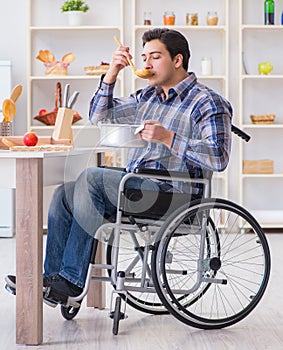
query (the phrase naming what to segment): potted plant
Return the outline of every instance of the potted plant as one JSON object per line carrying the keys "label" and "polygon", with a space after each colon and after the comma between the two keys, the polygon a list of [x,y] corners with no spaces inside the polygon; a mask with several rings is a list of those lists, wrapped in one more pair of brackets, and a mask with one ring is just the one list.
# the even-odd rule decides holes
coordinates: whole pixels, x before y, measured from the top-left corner
{"label": "potted plant", "polygon": [[82,21],[82,15],[88,11],[89,10],[89,6],[85,1],[81,0],[66,0],[62,6],[61,7],[61,11],[68,14],[68,19],[69,25],[74,25],[72,26],[81,25]]}

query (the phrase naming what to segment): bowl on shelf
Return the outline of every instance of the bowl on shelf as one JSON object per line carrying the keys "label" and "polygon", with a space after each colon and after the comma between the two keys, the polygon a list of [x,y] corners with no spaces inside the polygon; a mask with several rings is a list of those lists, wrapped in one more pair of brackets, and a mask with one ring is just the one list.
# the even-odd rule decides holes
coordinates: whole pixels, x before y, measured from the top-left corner
{"label": "bowl on shelf", "polygon": [[88,75],[92,76],[106,74],[109,68],[109,64],[107,63],[102,62],[100,65],[96,66],[92,65],[93,66],[85,66],[84,69],[86,75]]}
{"label": "bowl on shelf", "polygon": [[251,120],[253,124],[273,124],[275,119],[275,115],[273,114],[264,114],[260,115],[250,115]]}
{"label": "bowl on shelf", "polygon": [[[35,116],[34,119],[39,121],[48,126],[54,126],[56,121],[57,113],[57,109],[54,109],[53,111],[43,114]],[[83,118],[76,112],[73,117],[72,125],[73,124],[77,122]]]}

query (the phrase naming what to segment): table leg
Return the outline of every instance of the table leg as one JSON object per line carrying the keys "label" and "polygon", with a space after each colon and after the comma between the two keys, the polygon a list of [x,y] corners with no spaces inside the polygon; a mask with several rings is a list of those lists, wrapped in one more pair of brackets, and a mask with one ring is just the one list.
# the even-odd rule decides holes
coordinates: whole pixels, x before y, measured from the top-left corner
{"label": "table leg", "polygon": [[16,160],[16,269],[17,283],[16,306],[16,344],[22,344],[37,345],[42,343],[43,338],[43,304],[42,300],[43,296],[42,290],[43,286],[42,277],[43,243],[43,159],[34,159],[25,158]]}
{"label": "table leg", "polygon": [[[90,285],[87,296],[87,306],[90,307],[94,307],[100,309],[104,309],[106,303],[105,298],[106,300],[105,282],[90,280]],[[100,244],[99,242],[96,254],[95,262],[98,263],[103,263],[105,259],[103,255],[103,250],[101,246],[101,242]],[[98,269],[93,271],[93,276],[102,276],[103,272],[103,270],[102,269]]]}

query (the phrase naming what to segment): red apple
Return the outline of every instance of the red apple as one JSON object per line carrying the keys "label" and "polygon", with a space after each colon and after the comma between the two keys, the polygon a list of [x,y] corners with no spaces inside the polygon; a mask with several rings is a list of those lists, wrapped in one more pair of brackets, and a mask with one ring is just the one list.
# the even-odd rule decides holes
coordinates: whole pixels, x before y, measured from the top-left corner
{"label": "red apple", "polygon": [[25,133],[23,137],[23,141],[26,146],[34,146],[36,145],[38,141],[38,137],[37,137],[36,133],[32,132],[29,132]]}
{"label": "red apple", "polygon": [[38,114],[41,115],[48,113],[47,112],[47,110],[45,109],[41,109]]}

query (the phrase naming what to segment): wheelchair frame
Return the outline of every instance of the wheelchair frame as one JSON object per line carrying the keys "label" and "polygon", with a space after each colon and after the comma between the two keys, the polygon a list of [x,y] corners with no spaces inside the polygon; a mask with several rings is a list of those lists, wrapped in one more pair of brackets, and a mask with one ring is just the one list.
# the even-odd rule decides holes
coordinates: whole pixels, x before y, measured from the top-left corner
{"label": "wheelchair frame", "polygon": [[[96,231],[84,291],[77,297],[69,297],[67,303],[61,306],[61,314],[68,320],[74,318],[80,309],[80,303],[86,294],[92,279],[111,283],[113,287],[110,304],[110,316],[113,320],[113,334],[118,334],[120,320],[126,319],[126,304],[128,303],[136,309],[153,314],[169,313],[182,322],[191,326],[203,329],[215,329],[230,326],[243,319],[254,309],[261,299],[268,284],[271,263],[269,247],[265,235],[257,221],[247,210],[228,200],[210,197],[211,185],[211,178],[196,179],[190,178],[182,173],[173,172],[173,177],[156,171],[152,174],[140,172],[138,173],[128,173],[122,178],[119,188],[116,221],[105,223]],[[176,210],[173,206],[169,215],[164,218],[144,218],[134,214],[123,216],[125,197],[125,185],[128,179],[134,177],[140,177],[153,179],[182,181],[186,183],[199,183],[203,185],[203,198],[183,205]],[[105,264],[95,263],[95,258],[99,241],[107,242],[107,260]],[[108,276],[92,276],[93,269],[102,269],[108,271]],[[234,126],[231,130],[248,141],[250,137]],[[128,248],[132,257],[125,263],[121,257],[124,251],[128,254]],[[129,239],[130,245],[123,243],[123,238]],[[113,304],[114,295],[116,297],[114,309]],[[125,304],[122,311],[122,300]]]}

